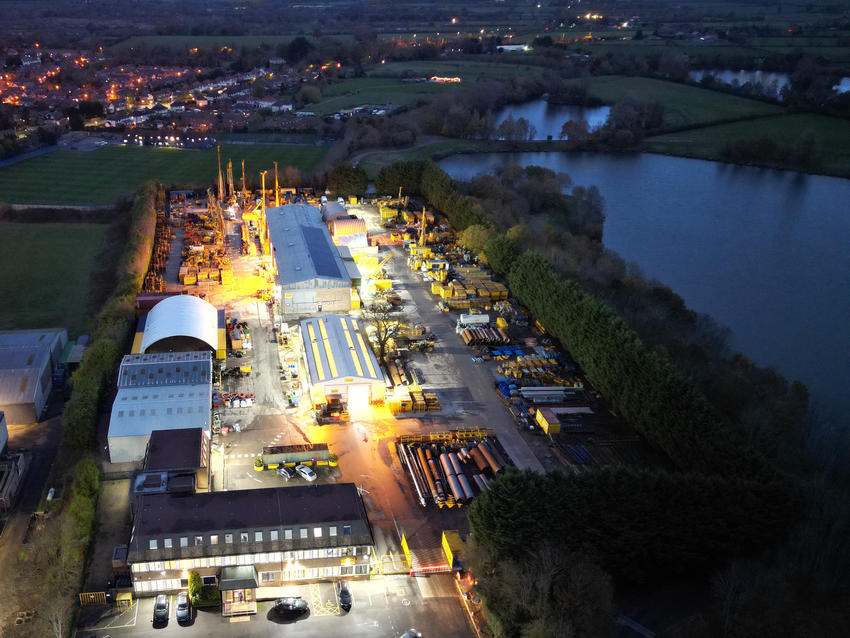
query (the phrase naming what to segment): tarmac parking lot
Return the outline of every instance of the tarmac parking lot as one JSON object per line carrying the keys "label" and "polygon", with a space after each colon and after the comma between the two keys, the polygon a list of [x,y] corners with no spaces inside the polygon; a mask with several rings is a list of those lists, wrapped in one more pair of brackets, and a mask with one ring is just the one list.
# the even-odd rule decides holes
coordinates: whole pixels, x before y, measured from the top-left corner
{"label": "tarmac parking lot", "polygon": [[77,630],[76,638],[116,638],[120,636],[149,637],[169,635],[182,636],[211,636],[226,635],[258,637],[273,636],[300,636],[306,638],[321,638],[350,636],[360,638],[396,638],[413,626],[426,638],[466,638],[473,634],[468,618],[458,600],[452,577],[446,574],[414,579],[404,576],[385,577],[380,579],[349,581],[354,603],[348,613],[340,608],[333,582],[317,583],[285,587],[286,596],[300,596],[309,604],[309,612],[297,617],[283,616],[273,609],[273,601],[260,601],[257,614],[229,619],[221,616],[219,610],[193,610],[192,622],[181,626],[176,620],[174,596],[169,596],[169,619],[167,625],[154,627],[152,622],[153,598],[139,599],[133,607],[122,614],[105,618],[95,627]]}

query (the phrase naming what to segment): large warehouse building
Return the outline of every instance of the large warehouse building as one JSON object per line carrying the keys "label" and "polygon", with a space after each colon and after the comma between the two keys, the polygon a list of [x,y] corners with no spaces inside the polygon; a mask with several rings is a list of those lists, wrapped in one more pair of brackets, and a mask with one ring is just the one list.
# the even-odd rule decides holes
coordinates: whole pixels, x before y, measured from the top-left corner
{"label": "large warehouse building", "polygon": [[62,329],[0,331],[0,410],[5,412],[7,424],[24,424],[37,422],[45,411],[52,387],[52,374],[68,341],[67,331]]}
{"label": "large warehouse building", "polygon": [[349,317],[337,315],[329,315],[319,318],[308,319],[301,322],[301,335],[304,347],[305,362],[310,378],[310,390],[314,408],[321,410],[324,406],[337,405],[350,412],[368,409],[370,404],[384,401],[386,387],[382,372],[376,358],[358,321]]}
{"label": "large warehouse building", "polygon": [[226,336],[225,313],[204,300],[192,295],[176,295],[165,298],[154,305],[149,312],[140,317],[132,349],[133,354],[180,352],[208,350],[216,355],[216,359],[224,359],[226,355]]}
{"label": "large warehouse building", "polygon": [[318,209],[304,204],[290,204],[266,210],[266,217],[278,275],[280,300],[283,313],[287,315],[308,315],[331,312],[348,312],[352,306],[350,277]]}
{"label": "large warehouse building", "polygon": [[211,417],[212,376],[212,360],[210,351],[177,353],[133,354],[124,356],[119,370],[118,391],[112,407],[108,436],[108,444],[111,462],[141,462],[145,456],[152,430],[171,429],[202,428],[209,436]]}

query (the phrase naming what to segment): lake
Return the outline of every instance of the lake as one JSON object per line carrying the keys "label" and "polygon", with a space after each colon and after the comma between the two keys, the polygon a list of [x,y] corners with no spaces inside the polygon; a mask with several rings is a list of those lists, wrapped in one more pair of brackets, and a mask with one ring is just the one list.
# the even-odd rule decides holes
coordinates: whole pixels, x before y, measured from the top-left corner
{"label": "lake", "polygon": [[612,155],[585,153],[456,154],[441,161],[440,166],[454,177],[464,179],[509,163],[542,165],[569,174],[576,185],[598,185],[606,201],[605,244],[681,295],[691,309],[709,314],[733,332],[733,347],[760,364],[774,366],[787,377],[805,381],[813,396],[813,403],[830,411],[850,409],[850,214],[850,180],[649,154]]}
{"label": "lake", "polygon": [[[706,75],[712,76],[719,81],[728,84],[742,85],[748,82],[766,87],[772,87],[776,89],[772,92],[778,96],[779,92],[791,81],[788,73],[754,70],[726,70],[693,70],[688,73],[689,78],[698,82]],[[839,93],[850,91],[850,78],[844,77],[833,89]]]}
{"label": "lake", "polygon": [[559,139],[562,126],[566,121],[573,120],[578,121],[583,120],[587,122],[591,131],[605,124],[610,110],[609,106],[593,107],[567,106],[550,104],[545,100],[539,99],[517,105],[512,105],[499,110],[495,116],[496,127],[511,115],[516,119],[522,117],[529,121],[535,128],[536,134],[532,139],[539,140],[545,140],[550,136],[555,140]]}

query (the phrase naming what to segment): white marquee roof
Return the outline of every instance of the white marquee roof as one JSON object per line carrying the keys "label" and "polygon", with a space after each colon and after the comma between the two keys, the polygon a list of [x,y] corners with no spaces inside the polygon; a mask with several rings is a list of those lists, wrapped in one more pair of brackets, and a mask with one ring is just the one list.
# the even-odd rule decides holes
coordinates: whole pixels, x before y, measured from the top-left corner
{"label": "white marquee roof", "polygon": [[213,305],[197,297],[190,295],[176,295],[160,301],[152,308],[147,316],[141,346],[142,353],[158,341],[175,336],[193,337],[209,345],[212,350],[216,350],[218,343],[218,313]]}

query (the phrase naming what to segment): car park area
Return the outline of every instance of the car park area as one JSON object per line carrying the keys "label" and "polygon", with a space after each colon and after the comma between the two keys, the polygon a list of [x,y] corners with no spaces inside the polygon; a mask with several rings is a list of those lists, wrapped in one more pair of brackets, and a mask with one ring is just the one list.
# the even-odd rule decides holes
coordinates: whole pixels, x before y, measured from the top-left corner
{"label": "car park area", "polygon": [[116,638],[121,636],[148,637],[168,635],[191,637],[197,636],[235,635],[248,637],[299,636],[306,638],[326,638],[330,636],[355,636],[359,638],[396,638],[412,627],[420,631],[424,638],[467,638],[470,634],[468,620],[457,600],[457,594],[452,577],[448,575],[437,575],[416,580],[402,575],[363,581],[348,581],[353,603],[348,612],[341,606],[335,582],[327,582],[285,587],[285,597],[300,597],[309,607],[306,612],[299,614],[279,614],[274,607],[274,600],[259,602],[257,615],[223,618],[217,609],[192,609],[192,616],[188,623],[177,623],[177,595],[168,596],[169,615],[167,623],[154,625],[152,621],[155,598],[141,598],[120,620],[77,631],[76,638]]}

